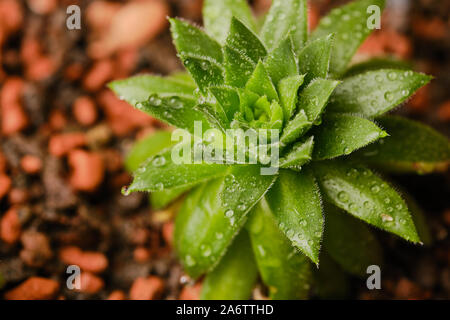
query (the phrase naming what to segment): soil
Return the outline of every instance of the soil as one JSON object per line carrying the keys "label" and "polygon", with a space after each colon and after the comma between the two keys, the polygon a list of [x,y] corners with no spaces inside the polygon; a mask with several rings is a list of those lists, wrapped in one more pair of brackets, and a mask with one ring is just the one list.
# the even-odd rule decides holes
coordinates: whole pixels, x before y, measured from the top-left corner
{"label": "soil", "polygon": [[[122,195],[120,191],[132,179],[123,166],[124,158],[134,142],[148,134],[165,126],[156,120],[142,114],[114,96],[106,87],[107,81],[145,72],[167,74],[181,68],[172,45],[165,16],[170,15],[181,16],[201,24],[201,0],[100,1],[84,0],[0,0],[0,120],[0,298],[12,299],[197,299],[201,285],[185,276],[171,249],[173,207],[159,212],[152,209],[145,194]],[[359,59],[375,56],[394,56],[410,60],[416,70],[431,74],[436,78],[396,112],[427,123],[450,137],[450,5],[449,1],[429,0],[407,1],[391,0],[379,31],[369,38],[358,53]],[[382,270],[382,290],[368,290],[363,279],[352,279],[351,299],[450,299],[450,175],[448,171],[444,174],[424,176],[394,176],[395,180],[414,196],[425,211],[435,242],[429,247],[414,246],[385,233],[377,232],[385,250],[385,265]],[[318,16],[344,1],[316,0],[310,7],[310,22],[315,25]],[[66,9],[72,3],[81,7],[81,30],[68,30],[66,26]],[[68,264],[82,267],[81,290],[71,290],[66,286]],[[251,1],[256,12],[264,12],[270,0]],[[255,291],[255,299],[261,298],[261,291]],[[138,19],[145,12],[147,19]]]}

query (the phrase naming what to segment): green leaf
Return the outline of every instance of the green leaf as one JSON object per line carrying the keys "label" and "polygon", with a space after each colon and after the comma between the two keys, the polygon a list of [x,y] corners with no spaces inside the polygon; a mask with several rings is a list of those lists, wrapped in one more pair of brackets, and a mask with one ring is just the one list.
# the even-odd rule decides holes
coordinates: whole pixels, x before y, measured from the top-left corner
{"label": "green leaf", "polygon": [[222,107],[226,114],[229,121],[233,121],[235,113],[239,111],[240,101],[239,95],[235,88],[228,87],[210,87],[209,90],[213,94],[217,101]]}
{"label": "green leaf", "polygon": [[295,141],[303,135],[312,126],[312,122],[309,121],[306,114],[303,110],[300,110],[292,120],[288,122],[284,129],[282,134],[280,140],[281,145],[284,146],[289,144]]}
{"label": "green leaf", "polygon": [[229,166],[222,164],[205,163],[195,164],[176,164],[173,160],[172,154],[174,147],[147,160],[134,174],[134,180],[127,190],[127,192],[144,191],[161,191],[166,189],[179,188],[185,186],[191,186],[226,174]]}
{"label": "green leaf", "polygon": [[207,94],[207,88],[213,86],[221,86],[224,82],[224,71],[222,65],[221,65],[214,61],[196,57],[190,56],[180,55],[180,58],[185,66],[193,77],[195,79],[196,83],[203,94]]}
{"label": "green leaf", "polygon": [[[169,148],[175,144],[171,139],[172,133],[167,131],[159,131],[137,142],[129,153],[125,161],[125,166],[130,173],[138,169],[140,165],[148,159],[153,157],[165,149]],[[158,210],[166,206],[185,192],[191,188],[191,186],[187,186],[179,188],[175,188],[162,191],[152,192],[150,195],[150,200],[154,209]]]}
{"label": "green leaf", "polygon": [[348,278],[339,265],[322,249],[320,256],[320,265],[318,269],[314,270],[314,285],[315,291],[318,297],[322,299],[344,299],[348,297],[350,289]]}
{"label": "green leaf", "polygon": [[195,278],[208,271],[212,270],[217,264],[246,220],[247,214],[268,190],[277,176],[266,176],[260,175],[260,167],[256,165],[241,166],[230,167],[226,176],[203,185],[199,187],[188,195],[182,208],[176,217],[175,236],[176,250],[188,274]]}
{"label": "green leaf", "polygon": [[367,222],[381,229],[395,234],[405,239],[416,243],[420,241],[413,222],[407,207],[404,201],[396,191],[385,182],[364,166],[353,163],[348,163],[348,160],[344,161],[332,160],[334,161],[322,161],[314,163],[314,171],[320,187],[322,191],[332,203],[348,212],[354,216]]}
{"label": "green leaf", "polygon": [[383,262],[382,255],[382,250],[377,240],[367,225],[350,216],[330,204],[325,207],[325,226],[324,245],[327,251],[333,259],[339,263],[344,270],[354,275],[361,277],[367,277],[366,271],[368,266],[373,265],[381,266]]}
{"label": "green leaf", "polygon": [[268,48],[271,49],[275,48],[279,42],[287,36],[291,31],[294,43],[294,50],[297,54],[306,43],[308,30],[307,23],[307,8],[305,0],[273,0],[272,5],[263,25],[261,32],[261,37]]}
{"label": "green leaf", "polygon": [[292,147],[280,160],[279,166],[282,168],[287,168],[295,170],[299,170],[304,164],[309,162],[312,158],[312,154],[314,145],[314,137],[310,137],[305,141],[299,142],[293,145]]}
{"label": "green leaf", "polygon": [[152,206],[153,209],[157,210],[161,209],[165,207],[171,203],[193,187],[192,185],[189,185],[178,188],[174,188],[161,191],[152,192],[150,195],[150,202]]}
{"label": "green leaf", "polygon": [[266,69],[261,61],[257,65],[252,75],[246,85],[245,89],[253,92],[261,96],[266,96],[270,101],[274,100],[278,101],[278,95],[273,83],[272,82]]}
{"label": "green leaf", "polygon": [[188,73],[184,71],[176,71],[166,78],[177,81],[184,84],[193,87],[195,90],[196,86],[195,82],[194,80],[189,73]]}
{"label": "green leaf", "polygon": [[277,226],[276,221],[265,199],[260,202],[251,213],[247,226],[249,231],[256,262],[263,281],[268,286],[271,299],[306,299],[311,285],[312,276],[311,265],[308,259],[291,246],[290,242]]}
{"label": "green leaf", "polygon": [[149,158],[153,157],[159,153],[163,150],[170,147],[176,143],[171,140],[172,133],[167,131],[158,131],[148,136],[134,144],[125,161],[125,165],[126,169],[130,172],[137,170],[142,163]]}
{"label": "green leaf", "polygon": [[358,149],[367,145],[387,135],[385,132],[372,122],[366,119],[351,115],[345,114],[326,114],[321,125],[315,128],[313,133],[316,143],[314,150],[314,159],[318,160],[331,159],[343,155],[347,155]]}
{"label": "green leaf", "polygon": [[195,106],[194,109],[202,113],[211,125],[212,127],[217,128],[223,131],[228,127],[229,121],[225,112],[220,104],[216,103],[205,102]]}
{"label": "green leaf", "polygon": [[315,79],[304,89],[300,92],[299,97],[298,110],[303,110],[306,114],[309,121],[315,123],[320,122],[320,117],[325,108],[332,93],[339,83],[339,81],[328,80],[322,79]]}
{"label": "green leaf", "polygon": [[329,111],[356,113],[369,117],[374,117],[387,112],[408,99],[420,88],[428,83],[432,78],[427,75],[410,71],[390,69],[381,69],[383,70],[371,71],[348,78],[344,79],[342,83],[335,90],[330,100]]}
{"label": "green leaf", "polygon": [[331,54],[332,45],[333,45],[334,34],[330,34],[309,43],[300,51],[298,59],[299,63],[299,70],[301,74],[305,74],[305,84],[309,84],[313,80],[317,78],[327,78],[329,69]]}
{"label": "green leaf", "polygon": [[136,108],[162,121],[179,128],[184,129],[192,133],[194,132],[194,121],[201,121],[204,130],[206,130],[213,127],[213,125],[203,113],[195,109],[196,101],[194,100],[175,96],[169,97],[161,97],[157,95],[153,95],[146,101],[137,103]]}
{"label": "green leaf", "polygon": [[193,99],[195,98],[193,93],[196,88],[196,86],[176,78],[167,78],[151,75],[142,75],[120,80],[116,80],[108,84],[109,88],[115,92],[121,99],[126,101],[134,106],[138,102],[146,101],[152,94],[157,94],[162,97],[175,96],[179,96],[184,98]]}
{"label": "green leaf", "polygon": [[314,177],[310,171],[305,169],[299,172],[281,169],[279,175],[278,179],[267,195],[267,201],[274,215],[280,229],[286,236],[291,241],[292,245],[298,249],[318,265],[319,261],[319,255],[323,229],[323,221],[321,203],[319,190]]}
{"label": "green leaf", "polygon": [[367,13],[368,6],[377,5],[380,9],[384,9],[385,0],[360,0],[354,1],[347,5],[339,7],[333,10],[326,17],[322,18],[318,26],[311,35],[311,39],[317,39],[328,35],[334,33],[335,37],[330,66],[330,73],[338,77],[345,71],[348,64],[360,45],[372,31],[367,25],[368,20],[371,14]]}
{"label": "green leaf", "polygon": [[223,60],[222,50],[220,44],[215,41],[199,28],[195,27],[184,21],[171,18],[170,20],[172,34],[175,46],[183,63],[192,76],[202,92],[205,93],[208,86],[219,85],[223,83],[223,70],[221,64]]}
{"label": "green leaf", "polygon": [[435,171],[444,171],[448,168],[450,161],[450,143],[448,139],[431,128],[420,123],[397,116],[384,116],[376,119],[383,128],[389,132],[390,136],[383,139],[355,153],[355,157],[390,172],[408,172],[429,173]]}
{"label": "green leaf", "polygon": [[202,286],[201,300],[246,300],[251,298],[253,288],[255,284],[258,274],[256,263],[254,258],[250,241],[247,233],[244,229],[234,240],[229,249],[216,268],[211,272],[207,274]]}
{"label": "green leaf", "polygon": [[304,80],[304,75],[294,75],[296,76],[287,77],[278,82],[278,86],[277,87],[279,94],[281,105],[283,107],[284,117],[286,121],[290,120],[295,111],[298,98],[298,91]]}
{"label": "green leaf", "polygon": [[392,58],[382,57],[384,58],[375,58],[355,64],[348,68],[343,77],[345,78],[353,76],[371,71],[375,71],[381,69],[390,69],[405,70],[409,70],[413,68],[413,65],[410,63],[405,61]]}
{"label": "green leaf", "polygon": [[244,87],[256,66],[256,64],[266,56],[267,52],[264,46],[255,34],[251,31],[241,22],[235,18],[233,18],[231,23],[230,32],[227,38],[224,49],[225,61],[225,78],[227,84],[237,87]]}
{"label": "green leaf", "polygon": [[299,74],[297,64],[296,58],[293,49],[293,45],[291,35],[280,42],[269,54],[266,59],[264,63],[267,70],[275,86],[278,86],[280,80],[287,77],[296,76]]}
{"label": "green leaf", "polygon": [[251,9],[248,5],[246,0],[205,0],[203,7],[203,17],[205,28],[218,42],[222,43],[227,37],[232,18],[235,17],[245,23],[252,30],[256,30],[256,24],[252,15]]}

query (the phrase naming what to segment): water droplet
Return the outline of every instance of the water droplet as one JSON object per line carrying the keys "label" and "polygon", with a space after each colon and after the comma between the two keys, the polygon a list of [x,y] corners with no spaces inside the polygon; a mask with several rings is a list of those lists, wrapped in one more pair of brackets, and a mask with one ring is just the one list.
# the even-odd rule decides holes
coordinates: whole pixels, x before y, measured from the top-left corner
{"label": "water droplet", "polygon": [[156,156],[153,160],[152,162],[153,166],[158,167],[164,166],[166,164],[166,160],[164,156]]}
{"label": "water droplet", "polygon": [[163,183],[156,183],[155,186],[156,190],[159,190],[160,191],[164,189],[164,187]]}
{"label": "water droplet", "polygon": [[391,201],[391,199],[389,198],[385,198],[384,202],[387,204],[389,204]]}
{"label": "water droplet", "polygon": [[196,261],[191,257],[193,256],[187,255],[186,255],[185,259],[187,266],[191,267],[195,265],[196,263]]}
{"label": "water droplet", "polygon": [[385,222],[391,222],[395,219],[391,216],[389,215],[382,213],[384,214],[381,214],[382,221]]}
{"label": "water droplet", "polygon": [[343,191],[342,191],[338,193],[338,199],[343,202],[347,202],[349,200],[349,196],[347,192]]}
{"label": "water droplet", "polygon": [[402,94],[405,98],[406,97],[409,95],[409,91],[405,89],[403,91],[402,89]]}
{"label": "water droplet", "polygon": [[208,247],[206,247],[203,251],[203,256],[206,257],[210,256],[211,254],[211,249]]}
{"label": "water droplet", "polygon": [[293,237],[295,232],[291,229],[289,229],[286,233],[286,234],[288,238],[292,238]]}
{"label": "water droplet", "polygon": [[369,201],[365,201],[363,204],[363,205],[366,209],[370,209],[372,206],[372,205]]}
{"label": "water droplet", "polygon": [[238,210],[241,211],[245,211],[247,207],[246,206],[243,202],[241,205],[240,203],[237,207]]}
{"label": "water droplet", "polygon": [[397,79],[397,73],[393,71],[392,71],[388,73],[388,79],[392,81]]}
{"label": "water droplet", "polygon": [[384,96],[387,101],[391,102],[394,98],[394,96],[392,92],[388,91],[387,91]]}
{"label": "water droplet", "polygon": [[131,193],[128,187],[127,186],[123,186],[121,190],[122,194],[125,196],[127,196]]}
{"label": "water droplet", "polygon": [[230,209],[231,210],[227,210],[225,213],[226,217],[230,218],[234,215],[234,211]]}
{"label": "water droplet", "polygon": [[266,256],[265,255],[265,251],[264,248],[260,245],[257,246],[259,252],[262,257]]}

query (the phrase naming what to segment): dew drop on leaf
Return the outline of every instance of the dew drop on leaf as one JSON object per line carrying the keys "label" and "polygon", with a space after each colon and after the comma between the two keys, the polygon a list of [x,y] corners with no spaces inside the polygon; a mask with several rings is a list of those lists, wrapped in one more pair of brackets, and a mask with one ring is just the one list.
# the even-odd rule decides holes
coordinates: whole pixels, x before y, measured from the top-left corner
{"label": "dew drop on leaf", "polygon": [[394,218],[392,216],[382,213],[384,214],[381,214],[382,221],[385,222],[390,222],[394,221]]}
{"label": "dew drop on leaf", "polygon": [[386,100],[390,102],[394,99],[394,94],[393,96],[392,92],[388,91],[389,92],[386,92],[384,96]]}
{"label": "dew drop on leaf", "polygon": [[342,191],[338,193],[338,199],[343,202],[347,202],[349,200],[349,196],[347,192],[343,191]]}
{"label": "dew drop on leaf", "polygon": [[397,79],[397,73],[393,71],[392,71],[388,73],[388,79],[392,81]]}
{"label": "dew drop on leaf", "polygon": [[156,156],[153,160],[152,162],[153,166],[158,167],[164,166],[166,164],[166,160],[164,156]]}
{"label": "dew drop on leaf", "polygon": [[187,266],[191,267],[195,265],[196,263],[196,261],[191,257],[193,256],[187,255],[186,255],[185,259]]}

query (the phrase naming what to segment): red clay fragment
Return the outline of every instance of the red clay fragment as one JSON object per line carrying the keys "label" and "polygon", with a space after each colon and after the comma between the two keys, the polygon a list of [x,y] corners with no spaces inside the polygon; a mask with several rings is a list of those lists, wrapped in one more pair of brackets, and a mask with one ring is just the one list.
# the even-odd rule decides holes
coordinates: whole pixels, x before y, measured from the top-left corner
{"label": "red clay fragment", "polygon": [[5,300],[46,300],[55,298],[56,295],[59,289],[59,284],[55,281],[50,279],[38,277],[31,277],[21,284],[15,288],[5,293]]}
{"label": "red clay fragment", "polygon": [[131,300],[152,300],[157,298],[163,289],[164,284],[162,280],[155,276],[150,276],[146,278],[141,277],[136,279],[133,283],[129,295]]}
{"label": "red clay fragment", "polygon": [[61,249],[59,253],[59,257],[61,261],[68,265],[75,265],[79,266],[82,270],[94,273],[101,273],[106,269],[108,265],[108,261],[106,257],[103,253],[90,251],[83,251],[79,248],[74,246],[69,246]]}

